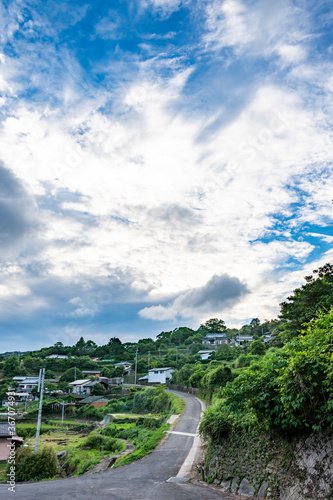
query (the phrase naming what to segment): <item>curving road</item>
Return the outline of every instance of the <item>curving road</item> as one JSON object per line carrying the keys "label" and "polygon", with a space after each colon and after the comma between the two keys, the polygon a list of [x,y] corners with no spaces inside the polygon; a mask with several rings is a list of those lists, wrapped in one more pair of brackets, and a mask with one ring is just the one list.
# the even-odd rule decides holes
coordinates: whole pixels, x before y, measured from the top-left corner
{"label": "curving road", "polygon": [[[0,500],[66,500],[70,499],[91,500],[142,500],[209,500],[214,499],[225,500],[236,497],[226,495],[219,491],[215,491],[204,486],[199,486],[188,483],[174,482],[165,482],[170,478],[176,476],[188,453],[192,446],[194,437],[184,434],[169,434],[166,440],[150,454],[137,462],[101,473],[64,479],[32,483],[23,483],[17,484],[15,493],[9,492],[6,485],[0,484]],[[195,434],[200,417],[201,406],[198,400],[192,396],[181,393],[176,393],[186,401],[186,410],[173,430],[180,433]]]}

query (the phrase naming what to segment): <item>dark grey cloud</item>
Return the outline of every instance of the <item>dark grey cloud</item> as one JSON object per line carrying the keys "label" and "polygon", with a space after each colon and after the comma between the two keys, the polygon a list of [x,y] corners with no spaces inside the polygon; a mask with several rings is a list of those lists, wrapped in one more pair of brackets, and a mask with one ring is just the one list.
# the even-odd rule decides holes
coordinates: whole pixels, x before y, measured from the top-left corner
{"label": "dark grey cloud", "polygon": [[26,236],[31,233],[36,225],[34,202],[24,188],[19,180],[7,169],[0,162],[0,246],[2,255],[9,250],[14,251],[18,249]]}
{"label": "dark grey cloud", "polygon": [[204,286],[193,289],[178,297],[175,302],[180,307],[188,308],[214,310],[224,309],[237,303],[243,295],[249,293],[248,287],[236,277],[232,277],[226,274],[221,275],[214,275]]}
{"label": "dark grey cloud", "polygon": [[243,296],[249,293],[247,285],[243,283],[236,277],[232,277],[227,274],[215,275],[204,285],[184,292],[180,294],[166,305],[154,305],[147,307],[138,312],[140,316],[147,319],[162,321],[168,319],[175,319],[176,317],[193,318],[200,316],[218,313],[231,308],[239,302]]}

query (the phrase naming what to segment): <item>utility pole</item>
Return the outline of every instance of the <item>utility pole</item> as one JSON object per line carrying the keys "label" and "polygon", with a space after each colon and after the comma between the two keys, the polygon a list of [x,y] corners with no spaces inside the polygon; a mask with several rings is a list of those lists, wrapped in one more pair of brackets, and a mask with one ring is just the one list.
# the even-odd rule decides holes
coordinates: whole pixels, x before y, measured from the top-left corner
{"label": "utility pole", "polygon": [[63,399],[62,406],[62,425],[63,427],[64,415],[64,410],[65,402]]}
{"label": "utility pole", "polygon": [[149,372],[150,364],[150,351],[148,351],[148,370]]}
{"label": "utility pole", "polygon": [[138,349],[136,349],[135,362],[135,385],[137,382],[137,361],[138,353]]}
{"label": "utility pole", "polygon": [[35,447],[34,452],[37,453],[38,451],[39,440],[40,434],[41,421],[42,413],[42,406],[44,387],[45,372],[45,368],[41,369],[40,370],[39,381],[38,385],[39,395],[39,406],[38,417],[36,434]]}

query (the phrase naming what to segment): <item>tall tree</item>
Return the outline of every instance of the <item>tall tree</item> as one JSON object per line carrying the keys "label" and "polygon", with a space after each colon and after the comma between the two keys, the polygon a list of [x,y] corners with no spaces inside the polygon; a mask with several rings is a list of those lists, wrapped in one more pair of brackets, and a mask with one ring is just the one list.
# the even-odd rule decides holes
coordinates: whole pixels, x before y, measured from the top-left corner
{"label": "tall tree", "polygon": [[201,327],[209,332],[214,333],[222,333],[226,331],[227,329],[224,321],[220,319],[216,318],[212,318],[212,319],[207,320]]}
{"label": "tall tree", "polygon": [[306,284],[299,288],[295,289],[293,294],[280,304],[281,308],[280,318],[287,320],[284,326],[284,330],[281,334],[282,337],[288,340],[300,334],[305,327],[320,311],[327,312],[333,304],[333,266],[328,263],[323,266],[313,271],[314,275],[305,276]]}

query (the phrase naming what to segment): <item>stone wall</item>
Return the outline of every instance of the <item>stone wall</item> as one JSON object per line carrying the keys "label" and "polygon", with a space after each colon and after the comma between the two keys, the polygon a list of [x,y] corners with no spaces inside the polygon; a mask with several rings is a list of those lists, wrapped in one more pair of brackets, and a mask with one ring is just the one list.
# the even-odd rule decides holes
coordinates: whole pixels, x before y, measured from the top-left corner
{"label": "stone wall", "polygon": [[254,499],[295,500],[308,500],[333,499],[333,433],[326,433],[322,432],[288,439],[262,433],[262,434],[231,435],[219,444],[209,443],[206,454],[205,469],[205,477],[206,481],[220,484],[223,490],[237,493]]}

